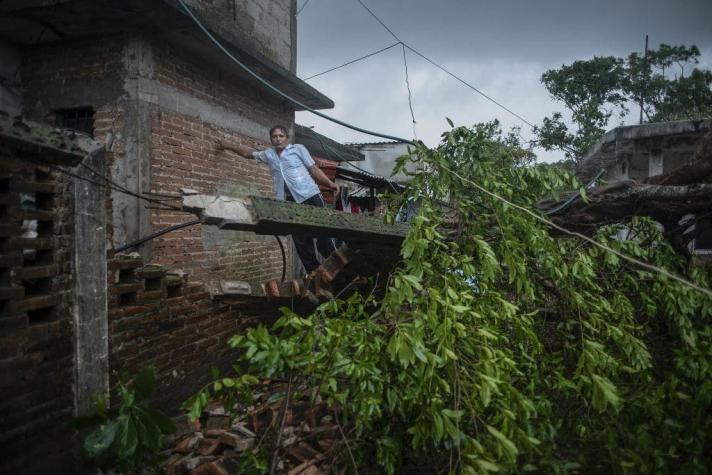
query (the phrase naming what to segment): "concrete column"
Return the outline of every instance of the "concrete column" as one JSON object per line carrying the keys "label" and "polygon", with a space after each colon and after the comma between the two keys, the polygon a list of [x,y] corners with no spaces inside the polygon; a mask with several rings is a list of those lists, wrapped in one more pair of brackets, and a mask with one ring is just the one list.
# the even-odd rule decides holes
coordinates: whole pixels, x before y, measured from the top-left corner
{"label": "concrete column", "polygon": [[[154,59],[152,46],[149,41],[141,37],[130,37],[126,44],[124,58],[125,71],[124,88],[126,92],[123,135],[125,142],[125,155],[115,160],[112,172],[113,180],[135,193],[143,193],[150,191],[151,177],[151,121],[150,110],[152,97],[145,89],[145,84],[154,78]],[[113,205],[114,247],[121,246],[154,232],[150,221],[150,210],[146,209],[146,202],[123,193],[112,192]],[[150,260],[152,243],[148,242],[137,249],[146,260]]]}
{"label": "concrete column", "polygon": [[[73,274],[75,278],[74,285],[74,306],[73,310],[75,355],[75,415],[84,415],[91,411],[93,405],[92,398],[94,394],[107,392],[109,388],[107,282],[105,188],[74,177],[74,245]],[[84,163],[92,169],[103,174],[105,163],[104,149],[102,148],[85,156]],[[79,176],[95,181],[96,177],[84,167],[77,167],[76,172]]]}

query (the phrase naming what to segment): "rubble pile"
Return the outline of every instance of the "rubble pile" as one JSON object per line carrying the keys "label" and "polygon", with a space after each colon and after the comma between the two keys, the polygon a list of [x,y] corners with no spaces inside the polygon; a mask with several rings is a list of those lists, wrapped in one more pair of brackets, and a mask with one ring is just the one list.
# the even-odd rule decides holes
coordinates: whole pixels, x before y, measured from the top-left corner
{"label": "rubble pile", "polygon": [[293,401],[285,408],[283,393],[279,400],[274,401],[276,393],[269,391],[259,396],[256,404],[241,411],[237,417],[231,417],[220,403],[213,403],[199,420],[191,421],[186,418],[179,422],[179,430],[169,449],[164,454],[168,458],[161,466],[162,472],[168,475],[223,475],[243,473],[242,463],[247,456],[261,454],[269,459],[275,455],[276,472],[291,475],[317,475],[327,473],[343,448],[339,425],[334,419],[336,412],[319,399],[314,403],[307,401]]}

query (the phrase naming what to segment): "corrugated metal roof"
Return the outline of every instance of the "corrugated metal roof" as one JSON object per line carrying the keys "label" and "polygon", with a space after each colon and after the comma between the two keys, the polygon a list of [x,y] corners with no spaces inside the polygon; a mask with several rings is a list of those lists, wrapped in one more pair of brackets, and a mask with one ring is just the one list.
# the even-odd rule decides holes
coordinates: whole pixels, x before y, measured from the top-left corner
{"label": "corrugated metal roof", "polygon": [[295,130],[293,143],[303,144],[313,156],[340,162],[345,161],[361,161],[365,160],[365,156],[353,148],[344,145],[316,132],[311,128],[297,124],[295,124]]}

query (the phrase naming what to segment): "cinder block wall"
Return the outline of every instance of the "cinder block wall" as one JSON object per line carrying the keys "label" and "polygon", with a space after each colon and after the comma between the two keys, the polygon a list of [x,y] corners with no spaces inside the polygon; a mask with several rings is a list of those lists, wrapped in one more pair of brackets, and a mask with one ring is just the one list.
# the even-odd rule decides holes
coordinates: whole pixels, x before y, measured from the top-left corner
{"label": "cinder block wall", "polygon": [[189,0],[185,2],[200,13],[207,24],[225,38],[247,45],[286,69],[296,72],[296,19],[294,15],[296,11],[296,0],[271,0],[267,2],[263,0]]}

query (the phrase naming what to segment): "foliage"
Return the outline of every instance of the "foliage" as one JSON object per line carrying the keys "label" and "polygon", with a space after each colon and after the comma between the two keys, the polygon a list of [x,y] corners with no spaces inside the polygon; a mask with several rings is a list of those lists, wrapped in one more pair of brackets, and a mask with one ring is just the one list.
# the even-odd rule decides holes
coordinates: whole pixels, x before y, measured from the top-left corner
{"label": "foliage", "polygon": [[95,397],[95,414],[74,419],[76,426],[81,429],[90,429],[84,440],[84,448],[87,456],[103,468],[114,468],[124,473],[145,465],[154,466],[159,460],[158,454],[162,446],[163,437],[176,431],[171,419],[149,406],[147,400],[153,391],[154,383],[154,370],[150,367],[145,367],[139,371],[133,379],[127,382],[123,379],[118,382],[112,392],[114,397],[119,401],[118,407],[109,407],[107,396],[99,395]]}
{"label": "foliage", "polygon": [[[404,200],[422,197],[422,206],[401,248],[402,263],[389,277],[383,293],[367,291],[321,304],[312,315],[300,316],[286,309],[271,330],[261,325],[231,339],[230,344],[241,351],[239,373],[260,378],[294,380],[339,408],[342,425],[351,429],[349,444],[359,464],[367,467],[374,459],[388,474],[417,467],[420,472],[509,473],[522,472],[705,473],[712,428],[712,325],[712,302],[703,295],[653,272],[636,269],[614,256],[575,238],[554,236],[536,220],[470,185],[468,180],[519,205],[533,209],[540,199],[556,195],[558,189],[580,186],[572,176],[554,167],[527,165],[512,139],[502,138],[495,123],[468,128],[457,127],[443,134],[443,143],[434,151],[418,145],[413,156],[401,158],[398,168],[403,171],[406,159],[419,162]],[[650,221],[639,219],[626,224],[630,237],[623,242],[614,238],[621,227],[611,226],[600,230],[597,239],[621,251],[682,274],[704,286],[710,285],[710,272],[688,268]]]}
{"label": "foliage", "polygon": [[700,50],[695,46],[670,46],[662,43],[658,49],[649,51],[647,57],[634,52],[625,59],[613,57],[595,57],[589,60],[579,60],[558,69],[546,71],[542,76],[542,81],[554,99],[564,104],[570,113],[575,130],[569,130],[563,114],[559,112],[545,118],[541,127],[537,128],[540,145],[547,150],[562,149],[570,159],[579,160],[602,135],[613,118],[624,119],[628,114],[632,103],[638,104],[642,97],[644,105],[643,111],[646,122],[655,122],[699,118],[712,116],[712,71],[694,68],[686,74],[685,67],[699,64]]}
{"label": "foliage", "polygon": [[[194,421],[200,418],[204,410],[210,401],[220,400],[226,408],[233,408],[237,403],[247,406],[253,402],[252,395],[250,388],[255,384],[259,382],[257,378],[249,374],[245,374],[235,377],[222,377],[218,368],[214,367],[211,370],[213,381],[206,385],[192,397],[183,403],[182,409],[187,411],[190,419]],[[233,369],[239,374],[242,370],[236,365]]]}

